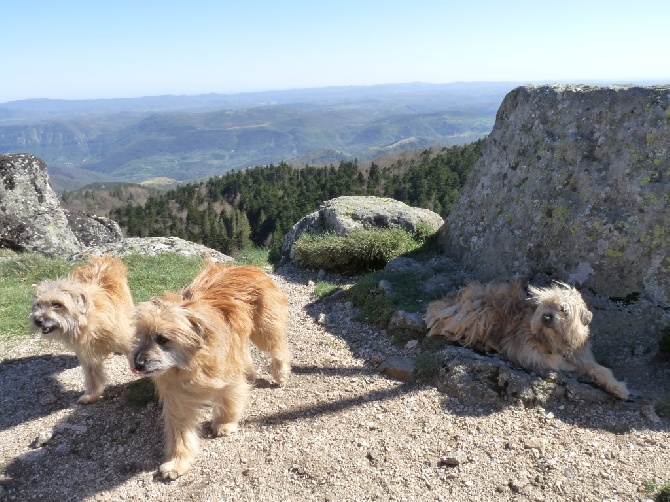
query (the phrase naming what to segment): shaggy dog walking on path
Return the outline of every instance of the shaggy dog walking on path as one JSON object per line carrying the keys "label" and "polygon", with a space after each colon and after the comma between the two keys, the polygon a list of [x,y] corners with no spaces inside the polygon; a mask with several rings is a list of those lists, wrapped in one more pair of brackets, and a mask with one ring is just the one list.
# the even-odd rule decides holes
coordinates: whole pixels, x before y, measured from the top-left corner
{"label": "shaggy dog walking on path", "polygon": [[131,368],[135,373],[150,377],[154,380],[163,406],[167,460],[159,467],[163,479],[173,480],[188,471],[198,450],[199,440],[197,433],[199,411],[207,402],[214,408],[211,426],[214,436],[226,435],[236,431],[248,400],[255,371],[250,352],[249,340],[270,356],[270,371],[277,384],[284,384],[290,376],[291,353],[285,339],[288,305],[286,297],[263,270],[248,266],[227,266],[210,262],[181,294],[169,293],[138,305],[136,313],[136,344],[130,360]]}

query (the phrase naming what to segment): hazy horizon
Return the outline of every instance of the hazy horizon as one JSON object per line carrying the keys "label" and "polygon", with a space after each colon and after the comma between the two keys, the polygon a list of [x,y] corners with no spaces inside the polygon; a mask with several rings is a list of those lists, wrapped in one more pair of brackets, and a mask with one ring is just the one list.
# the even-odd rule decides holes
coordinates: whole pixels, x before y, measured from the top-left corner
{"label": "hazy horizon", "polygon": [[3,39],[12,42],[0,45],[0,55],[6,75],[0,82],[0,103],[28,99],[108,99],[174,95],[229,94],[347,86],[365,86],[419,82],[439,84],[458,82],[614,82],[619,83],[670,82],[670,68],[663,64],[670,39],[666,24],[670,14],[670,3],[665,0],[640,0],[634,4],[620,0],[565,0],[557,5],[530,0],[457,2],[450,0],[418,0],[412,3],[376,0],[321,3],[294,0],[281,3],[267,0],[250,3],[211,0],[186,4],[172,0],[137,2],[126,0],[105,4],[75,0],[59,3],[46,0],[27,0],[3,5]]}

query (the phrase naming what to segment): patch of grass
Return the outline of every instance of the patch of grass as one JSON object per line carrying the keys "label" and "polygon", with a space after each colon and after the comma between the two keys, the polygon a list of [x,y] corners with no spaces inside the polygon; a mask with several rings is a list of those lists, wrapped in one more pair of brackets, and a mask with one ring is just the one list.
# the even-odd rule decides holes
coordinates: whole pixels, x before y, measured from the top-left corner
{"label": "patch of grass", "polygon": [[73,268],[82,262],[69,262],[61,258],[48,258],[40,254],[32,253],[3,253],[0,263],[0,318],[2,322],[0,332],[13,336],[22,335],[28,335],[30,330],[28,319],[31,308],[32,295],[36,285],[43,280],[52,280],[64,276]]}
{"label": "patch of grass", "polygon": [[659,353],[666,355],[670,355],[670,325],[661,330],[661,337],[659,343]]}
{"label": "patch of grass", "polygon": [[236,264],[245,265],[252,265],[260,268],[264,268],[270,265],[270,248],[266,247],[251,247],[242,250],[234,256]]}
{"label": "patch of grass", "polygon": [[314,292],[317,297],[323,298],[331,294],[340,289],[337,285],[324,281],[318,281],[315,285]]}
{"label": "patch of grass", "polygon": [[[0,260],[0,333],[13,337],[29,335],[30,329],[28,319],[30,313],[32,296],[36,285],[40,282],[65,276],[73,268],[84,262],[78,261],[68,261],[62,258],[50,258],[40,254],[26,253],[4,253]],[[155,256],[138,255],[122,258],[128,268],[129,285],[135,302],[145,301],[154,296],[160,296],[166,291],[178,291],[184,287],[195,277],[203,262],[201,258],[186,257],[176,254],[166,254]]]}
{"label": "patch of grass", "polygon": [[[412,312],[425,312],[425,293],[421,288],[424,278],[413,272],[405,272],[391,273],[384,271],[378,271],[361,276],[354,286],[347,290],[346,294],[358,309],[357,320],[383,327],[387,325],[393,313],[397,310],[404,310]],[[378,287],[380,280],[385,280],[390,283],[393,291],[392,295],[388,296]]]}
{"label": "patch of grass", "polygon": [[660,486],[654,498],[655,502],[670,502],[670,482]]}
{"label": "patch of grass", "polygon": [[376,270],[383,268],[389,260],[418,248],[423,244],[423,240],[417,240],[414,235],[401,229],[387,229],[385,230],[356,230],[345,236],[340,236],[330,233],[311,234],[303,233],[294,244],[296,261],[302,267],[312,269],[321,269],[343,273],[355,273]]}
{"label": "patch of grass", "polygon": [[646,492],[650,494],[654,492],[654,502],[670,502],[670,482],[660,485],[652,481],[645,481],[643,484]]}
{"label": "patch of grass", "polygon": [[145,407],[150,403],[158,403],[158,398],[154,383],[150,378],[141,378],[143,379],[136,380],[130,383],[125,393],[125,402],[129,405],[137,407]]}
{"label": "patch of grass", "polygon": [[658,415],[663,417],[670,418],[670,395],[668,395],[655,404],[655,411]]}
{"label": "patch of grass", "polygon": [[439,372],[439,363],[437,358],[434,353],[425,352],[418,355],[415,360],[416,376],[418,381],[429,381],[435,378]]}
{"label": "patch of grass", "polygon": [[187,257],[174,253],[167,253],[154,256],[150,256],[139,254],[130,255],[123,258],[128,268],[128,280],[135,304],[144,301],[156,296],[160,296],[167,291],[179,291],[190,283],[197,274],[203,263],[203,259],[199,257]]}
{"label": "patch of grass", "polygon": [[450,344],[447,338],[443,336],[426,336],[422,341],[422,349],[425,351],[437,351],[442,349]]}

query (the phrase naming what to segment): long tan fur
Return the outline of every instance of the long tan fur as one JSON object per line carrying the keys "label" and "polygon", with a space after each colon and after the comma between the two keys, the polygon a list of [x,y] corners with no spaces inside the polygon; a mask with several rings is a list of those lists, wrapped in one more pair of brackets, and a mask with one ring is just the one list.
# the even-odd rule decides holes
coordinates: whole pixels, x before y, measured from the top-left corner
{"label": "long tan fur", "polygon": [[444,298],[430,303],[425,317],[430,336],[438,334],[466,346],[485,351],[495,351],[516,364],[532,370],[576,371],[589,377],[611,394],[625,400],[630,395],[625,384],[616,380],[611,371],[596,362],[591,350],[588,325],[592,321],[592,316],[579,292],[569,285],[558,282],[548,288],[537,288],[529,286],[530,297],[528,299],[519,283],[505,283],[481,284],[475,282]]}
{"label": "long tan fur", "polygon": [[270,370],[277,384],[284,384],[290,376],[291,353],[286,343],[287,301],[282,292],[262,270],[248,266],[227,266],[210,262],[181,294],[170,293],[140,304],[136,310],[136,345],[131,358],[133,371],[150,377],[154,380],[163,405],[167,461],[159,467],[164,479],[172,480],[188,471],[198,451],[199,441],[197,433],[198,412],[207,402],[213,406],[212,431],[217,436],[235,432],[246,406],[255,372],[249,349],[249,339],[270,356]]}
{"label": "long tan fur", "polygon": [[112,353],[128,354],[132,347],[132,330],[133,301],[127,282],[127,268],[116,256],[91,257],[90,261],[72,270],[67,277],[39,283],[33,296],[32,311],[29,318],[33,332],[62,343],[75,352],[84,371],[85,393],[78,400],[83,403],[94,403],[102,396],[106,380],[103,361]]}

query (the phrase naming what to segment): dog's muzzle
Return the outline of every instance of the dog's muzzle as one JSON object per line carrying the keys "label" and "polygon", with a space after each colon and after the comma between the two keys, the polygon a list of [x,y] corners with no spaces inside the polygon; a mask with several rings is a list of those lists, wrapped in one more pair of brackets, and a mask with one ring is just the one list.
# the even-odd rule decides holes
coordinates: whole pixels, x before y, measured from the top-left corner
{"label": "dog's muzzle", "polygon": [[550,325],[553,324],[555,318],[554,314],[550,313],[546,313],[542,314],[542,323],[546,325]]}
{"label": "dog's muzzle", "polygon": [[33,317],[32,321],[35,326],[40,329],[41,333],[45,335],[52,332],[60,327],[59,323],[52,319],[45,319],[43,316]]}

